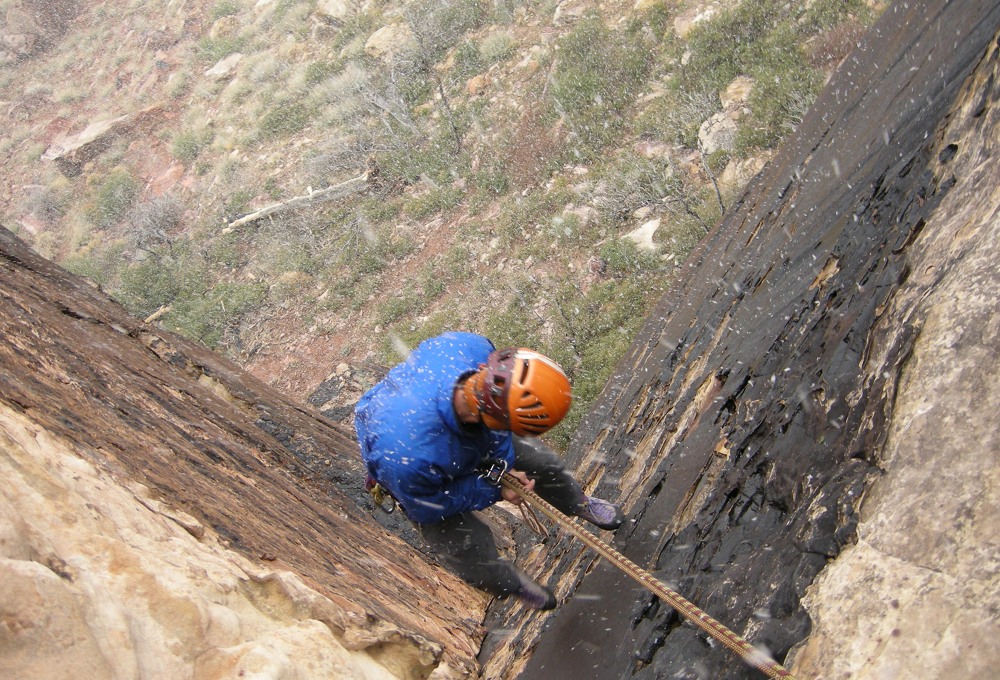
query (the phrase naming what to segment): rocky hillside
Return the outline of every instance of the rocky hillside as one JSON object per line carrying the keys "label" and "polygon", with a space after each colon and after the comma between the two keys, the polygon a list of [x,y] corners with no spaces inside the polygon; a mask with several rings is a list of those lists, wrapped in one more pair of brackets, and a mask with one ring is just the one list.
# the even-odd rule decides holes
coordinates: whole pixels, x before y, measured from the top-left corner
{"label": "rocky hillside", "polygon": [[[556,356],[573,375],[579,404],[556,439],[563,444],[684,258],[797,122],[820,87],[878,11],[860,0],[805,3],[790,12],[773,0],[729,2],[465,0],[431,1],[191,0],[169,3],[3,0],[0,147],[0,216],[40,253],[93,280],[134,314],[217,349],[291,396],[304,399],[343,362],[346,388],[366,385],[369,369],[394,362],[415,342],[448,326],[485,332],[501,344],[532,344]],[[356,392],[337,397],[328,409],[349,404]]]}

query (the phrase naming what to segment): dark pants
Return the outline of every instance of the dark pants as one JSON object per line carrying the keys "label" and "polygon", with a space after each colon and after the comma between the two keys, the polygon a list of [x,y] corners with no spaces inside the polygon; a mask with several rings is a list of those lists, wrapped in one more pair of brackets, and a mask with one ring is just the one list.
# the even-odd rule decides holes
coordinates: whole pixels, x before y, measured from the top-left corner
{"label": "dark pants", "polygon": [[[517,569],[509,562],[500,558],[493,535],[488,526],[471,511],[445,518],[442,522],[416,525],[423,538],[443,559],[447,566],[461,578],[472,585],[496,596],[505,596],[517,592],[520,584]],[[522,438],[514,436],[515,458],[514,469],[525,472],[529,478],[535,480],[535,492],[566,515],[575,515],[583,494],[580,486],[565,469],[560,458],[549,448],[537,439]]]}

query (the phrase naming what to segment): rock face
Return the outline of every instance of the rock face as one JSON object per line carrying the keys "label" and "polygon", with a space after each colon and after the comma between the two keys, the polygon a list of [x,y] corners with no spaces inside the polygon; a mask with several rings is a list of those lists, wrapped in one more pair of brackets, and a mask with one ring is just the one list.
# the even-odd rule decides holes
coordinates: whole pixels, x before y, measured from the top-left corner
{"label": "rock face", "polygon": [[202,348],[131,318],[101,293],[34,254],[6,230],[0,233],[0,475],[0,678],[63,678],[67,668],[86,678],[456,678],[473,676],[485,598],[425,561],[420,554],[376,524],[363,506],[363,476],[353,437]]}
{"label": "rock face", "polygon": [[[995,642],[998,631],[998,442],[991,416],[998,404],[997,354],[1000,173],[994,160],[998,149],[999,4],[927,2],[894,5],[834,77],[802,124],[723,222],[704,240],[657,309],[574,439],[569,456],[591,492],[625,502],[630,520],[612,539],[623,553],[806,678],[989,677],[1000,661]],[[762,678],[631,581],[559,533],[535,551],[525,567],[554,587],[564,606],[523,624],[498,607],[481,657],[487,678]]]}

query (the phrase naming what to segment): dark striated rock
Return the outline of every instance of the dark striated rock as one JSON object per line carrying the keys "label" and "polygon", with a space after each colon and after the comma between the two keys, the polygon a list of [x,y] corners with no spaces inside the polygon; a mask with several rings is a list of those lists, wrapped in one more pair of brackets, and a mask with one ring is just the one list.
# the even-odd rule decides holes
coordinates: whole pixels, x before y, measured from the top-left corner
{"label": "dark striated rock", "polygon": [[[962,155],[962,137],[986,125],[975,144],[995,143],[997,87],[993,76],[969,80],[975,72],[996,70],[999,4],[930,2],[893,5],[838,71],[799,128],[720,225],[703,241],[617,370],[609,386],[573,440],[571,456],[579,475],[599,495],[625,501],[630,520],[613,538],[620,550],[754,643],[766,646],[779,661],[810,634],[813,622],[802,605],[806,591],[829,562],[855,541],[866,490],[880,477],[901,374],[912,357],[921,322],[916,295],[901,295],[914,278],[913,264],[927,235],[942,226],[951,192],[974,193],[975,174],[990,163],[990,150]],[[519,625],[503,607],[492,613],[491,626],[507,632],[504,647],[489,639],[480,658],[488,678],[752,678],[761,676],[631,581],[559,535],[533,561],[533,572],[550,574],[564,605],[548,618]],[[996,176],[981,187],[983,216],[996,210]],[[950,258],[962,256],[937,243],[932,271],[945,271]],[[966,101],[982,103],[962,116],[956,112]],[[515,651],[534,649],[529,659]]]}

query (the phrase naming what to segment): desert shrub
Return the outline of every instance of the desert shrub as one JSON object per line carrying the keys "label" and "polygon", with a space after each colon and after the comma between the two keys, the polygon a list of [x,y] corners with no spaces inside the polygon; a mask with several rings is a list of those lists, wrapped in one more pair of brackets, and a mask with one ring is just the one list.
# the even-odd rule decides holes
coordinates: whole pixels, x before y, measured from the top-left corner
{"label": "desert shrub", "polygon": [[197,43],[196,54],[198,59],[206,63],[215,63],[234,53],[240,52],[245,48],[246,43],[245,39],[239,36],[221,36],[219,37],[204,37]]}
{"label": "desert shrub", "polygon": [[688,37],[689,60],[679,73],[679,81],[685,90],[711,93],[715,96],[738,75],[749,74],[760,58],[765,37],[785,20],[788,12],[782,8],[782,4],[773,0],[748,0],[721,12],[695,26]]}
{"label": "desert shrub", "polygon": [[244,316],[258,308],[266,298],[267,290],[266,285],[254,283],[221,283],[210,288],[202,294],[190,297],[180,297],[174,300],[171,311],[163,317],[164,323],[171,329],[212,348],[218,347],[226,335],[235,331]]}
{"label": "desert shrub", "polygon": [[554,302],[557,312],[553,318],[556,328],[554,336],[549,342],[546,352],[560,363],[570,376],[573,386],[574,404],[563,422],[546,436],[557,447],[565,447],[583,416],[603,389],[617,364],[630,345],[652,305],[661,293],[661,288],[650,275],[599,282],[584,292],[570,283],[563,284],[556,293]]}
{"label": "desert shrub", "polygon": [[253,192],[248,188],[240,187],[231,190],[225,196],[223,207],[224,214],[227,221],[233,220],[248,213],[250,204],[254,197]]}
{"label": "desert shrub", "polygon": [[414,313],[423,307],[423,299],[411,289],[407,291],[399,291],[394,295],[389,296],[377,305],[375,317],[376,322],[384,326],[398,320],[402,317]]}
{"label": "desert shrub", "polygon": [[626,219],[636,210],[643,207],[659,204],[664,197],[671,196],[683,191],[682,182],[672,163],[667,159],[652,159],[627,153],[621,155],[600,169],[598,187],[590,196],[590,200],[605,220],[620,221]]}
{"label": "desert shrub", "polygon": [[585,159],[618,137],[625,125],[629,109],[635,98],[637,88],[643,83],[651,65],[649,48],[639,31],[629,35],[620,35],[605,26],[600,17],[592,16],[580,21],[574,29],[558,43],[559,54],[551,90],[554,106],[565,115],[580,144],[575,148]]}
{"label": "desert shrub", "polygon": [[[823,0],[819,2],[792,6],[778,0],[746,0],[699,24],[692,30],[688,40],[689,60],[676,74],[674,98],[698,100],[715,97],[738,75],[748,75],[756,81],[747,104],[752,113],[741,121],[736,140],[738,155],[746,155],[758,148],[771,147],[795,127],[811,104],[822,83],[822,74],[814,68],[802,46],[813,36],[827,33],[842,22],[855,22],[857,16],[871,17],[871,11],[859,1]],[[692,129],[681,129],[685,144],[692,145]],[[709,112],[702,112],[691,121],[700,125]]]}
{"label": "desert shrub", "polygon": [[97,189],[94,199],[86,211],[87,217],[94,225],[100,228],[107,228],[120,222],[128,213],[139,194],[140,188],[137,182],[126,169],[117,169],[107,176]]}
{"label": "desert shrub", "polygon": [[94,247],[81,250],[66,257],[59,262],[60,266],[77,275],[89,279],[103,290],[109,290],[116,279],[124,261],[123,254],[124,244],[117,242],[98,247]]}
{"label": "desert shrub", "polygon": [[191,297],[203,292],[206,286],[205,273],[199,266],[188,267],[189,261],[185,258],[164,260],[152,257],[130,266],[121,274],[120,285],[116,297],[132,314],[140,318],[145,318],[163,306],[171,304],[182,294]]}
{"label": "desert shrub", "polygon": [[211,143],[214,135],[211,129],[206,128],[199,130],[185,130],[178,133],[172,138],[171,149],[173,156],[186,165],[190,164],[197,159],[203,149]]}
{"label": "desert shrub", "polygon": [[[454,316],[445,310],[431,315],[418,324],[405,325],[392,329],[400,341],[408,348],[416,347],[420,342],[449,330],[456,330]],[[401,360],[391,343],[383,341],[383,347],[382,356],[386,365],[391,365]]]}
{"label": "desert shrub", "polygon": [[689,148],[697,148],[700,124],[719,109],[719,98],[717,93],[704,89],[685,89],[674,83],[665,94],[648,105],[637,117],[633,124],[636,134],[680,143]]}
{"label": "desert shrub", "polygon": [[517,41],[511,34],[504,32],[498,32],[490,35],[483,39],[477,48],[482,65],[487,67],[506,60],[514,54],[517,48]]}
{"label": "desert shrub", "polygon": [[543,318],[534,311],[538,301],[536,284],[525,277],[517,277],[512,281],[508,279],[505,285],[509,287],[512,294],[509,302],[503,308],[497,309],[495,303],[488,303],[490,312],[480,315],[478,331],[492,340],[497,347],[515,346],[542,347],[542,334]]}
{"label": "desert shrub", "polygon": [[757,81],[748,99],[751,114],[741,121],[735,137],[735,153],[739,156],[748,156],[758,149],[773,147],[784,137],[794,130],[810,108],[822,85],[822,75],[812,69],[791,68],[784,70],[776,69],[769,72],[768,76]]}
{"label": "desert shrub", "polygon": [[863,0],[817,0],[805,5],[802,17],[797,21],[803,34],[813,34],[826,32],[846,22],[852,24],[859,22],[863,24],[868,24],[873,20],[874,14],[871,6]]}
{"label": "desert shrub", "polygon": [[439,257],[423,266],[417,276],[417,283],[424,296],[427,300],[431,300],[435,299],[444,293],[450,281],[454,274],[441,266],[444,258]]}
{"label": "desert shrub", "polygon": [[264,112],[259,124],[259,130],[266,137],[276,137],[294,134],[304,129],[316,114],[315,108],[304,101],[302,96],[295,95],[276,102]]}
{"label": "desert shrub", "polygon": [[184,205],[178,197],[172,194],[152,198],[136,205],[129,215],[126,235],[138,248],[149,248],[151,244],[162,243],[169,241],[168,232],[181,225],[184,213]]}
{"label": "desert shrub", "polygon": [[456,153],[455,141],[451,131],[444,126],[431,133],[429,139],[415,132],[408,134],[404,133],[397,136],[393,145],[378,155],[378,165],[384,179],[389,184],[411,184],[425,178],[436,184],[450,184],[454,179],[466,175],[469,164],[469,160],[466,153]]}
{"label": "desert shrub", "polygon": [[599,255],[606,264],[606,271],[608,275],[617,278],[629,277],[653,272],[659,269],[660,263],[656,253],[640,249],[635,242],[627,238],[615,238],[605,243],[599,250]]}
{"label": "desert shrub", "polygon": [[534,191],[525,196],[518,194],[505,197],[501,202],[499,212],[489,225],[490,231],[500,238],[501,243],[505,246],[524,246],[533,234],[550,226],[555,218],[561,214],[566,204],[572,201],[572,194],[562,186],[550,191]]}
{"label": "desert shrub", "polygon": [[453,86],[464,82],[470,77],[478,73],[487,65],[484,61],[477,45],[472,40],[463,40],[456,47],[453,54],[454,65],[448,76]]}
{"label": "desert shrub", "polygon": [[240,10],[240,5],[234,0],[221,0],[212,7],[211,14],[211,19],[216,20],[228,16],[234,16],[239,14]]}
{"label": "desert shrub", "polygon": [[422,220],[439,213],[448,211],[459,205],[463,200],[465,193],[461,188],[450,186],[436,189],[414,197],[405,203],[403,213],[415,220]]}
{"label": "desert shrub", "polygon": [[321,60],[308,63],[306,67],[303,77],[304,82],[306,86],[312,86],[324,81],[337,73],[339,69],[339,64],[333,61]]}
{"label": "desert shrub", "polygon": [[204,243],[205,259],[213,268],[222,267],[233,269],[244,267],[249,263],[252,246],[242,233],[234,231],[229,233],[217,234]]}
{"label": "desert shrub", "polygon": [[25,208],[38,219],[53,224],[66,214],[71,198],[70,192],[63,187],[53,185],[41,187],[29,193],[25,202]]}

